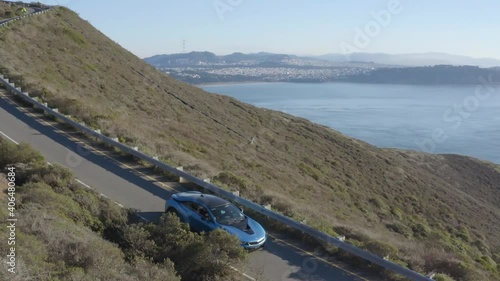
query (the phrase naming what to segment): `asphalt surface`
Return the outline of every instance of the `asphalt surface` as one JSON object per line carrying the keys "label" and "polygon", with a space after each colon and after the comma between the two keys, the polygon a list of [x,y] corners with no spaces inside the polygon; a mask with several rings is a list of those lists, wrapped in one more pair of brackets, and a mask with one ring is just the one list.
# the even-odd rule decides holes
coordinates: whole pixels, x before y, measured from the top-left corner
{"label": "asphalt surface", "polygon": [[[50,163],[58,163],[72,170],[82,184],[95,189],[103,195],[123,206],[139,210],[139,215],[151,221],[160,216],[164,209],[165,200],[171,193],[186,190],[186,186],[165,178],[157,176],[149,169],[140,166],[128,158],[109,151],[100,147],[83,136],[59,124],[28,108],[21,107],[6,96],[4,91],[0,89],[0,137],[6,138],[19,143],[23,142],[28,143],[41,152]],[[344,268],[340,268],[338,263],[327,261],[305,250],[302,246],[284,238],[279,240],[274,234],[268,240],[264,248],[250,253],[248,265],[243,268],[236,269],[248,280],[340,280],[344,281],[359,280],[368,280]]]}

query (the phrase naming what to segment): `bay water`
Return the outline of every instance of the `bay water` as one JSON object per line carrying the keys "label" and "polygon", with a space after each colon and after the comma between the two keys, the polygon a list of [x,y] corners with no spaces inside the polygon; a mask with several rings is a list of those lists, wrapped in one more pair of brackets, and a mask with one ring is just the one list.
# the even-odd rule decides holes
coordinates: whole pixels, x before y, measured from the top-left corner
{"label": "bay water", "polygon": [[409,149],[433,153],[449,153],[466,155],[500,164],[500,88],[486,85],[472,86],[428,86],[369,84],[335,83],[312,84],[306,83],[249,83],[245,84],[210,85],[200,86],[204,90],[233,97],[239,100],[259,107],[282,111],[332,128],[342,133],[380,147]]}

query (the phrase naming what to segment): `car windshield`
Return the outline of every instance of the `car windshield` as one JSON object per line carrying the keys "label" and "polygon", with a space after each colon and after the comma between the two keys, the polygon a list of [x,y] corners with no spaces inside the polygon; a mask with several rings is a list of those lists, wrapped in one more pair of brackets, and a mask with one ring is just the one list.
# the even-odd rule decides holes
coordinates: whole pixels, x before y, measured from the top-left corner
{"label": "car windshield", "polygon": [[210,210],[218,223],[223,224],[231,224],[236,223],[241,221],[245,218],[244,216],[238,208],[233,205],[229,203],[226,204],[222,205],[210,209]]}

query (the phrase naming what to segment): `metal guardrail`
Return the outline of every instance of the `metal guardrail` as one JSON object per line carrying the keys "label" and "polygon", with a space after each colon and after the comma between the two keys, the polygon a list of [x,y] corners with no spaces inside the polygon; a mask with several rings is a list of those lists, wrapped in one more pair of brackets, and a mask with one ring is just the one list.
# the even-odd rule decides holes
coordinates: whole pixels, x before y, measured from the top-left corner
{"label": "metal guardrail", "polygon": [[30,97],[29,94],[22,92],[21,88],[17,88],[0,74],[0,81],[9,91],[35,107],[71,126],[87,135],[94,137],[102,142],[117,148],[125,153],[132,155],[163,170],[175,175],[183,178],[203,188],[261,214],[281,223],[341,249],[347,252],[408,278],[418,281],[432,281],[433,279],[366,251],[346,242],[301,223],[281,214],[265,208],[265,207],[227,191],[211,183],[207,182],[188,173],[166,164],[150,156],[123,144],[71,119],[46,105]]}

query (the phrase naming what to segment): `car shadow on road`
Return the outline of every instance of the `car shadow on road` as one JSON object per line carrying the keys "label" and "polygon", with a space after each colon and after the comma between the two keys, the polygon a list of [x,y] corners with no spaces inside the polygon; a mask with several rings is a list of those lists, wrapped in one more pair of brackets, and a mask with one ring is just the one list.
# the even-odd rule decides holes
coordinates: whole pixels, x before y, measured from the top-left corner
{"label": "car shadow on road", "polygon": [[[106,149],[95,144],[82,134],[76,132],[71,129],[68,130],[68,126],[61,124],[54,125],[54,127],[42,124],[36,119],[19,110],[12,105],[4,98],[0,96],[0,107],[24,123],[31,128],[38,132],[33,134],[42,134],[63,146],[80,157],[116,175],[154,195],[166,200],[172,192],[165,189],[154,183],[153,180],[143,178],[141,173],[154,175],[152,169],[141,167],[137,169],[130,169],[120,166],[124,163],[130,166],[133,165],[138,165],[128,157],[113,153],[109,154],[112,159],[97,153],[82,146],[69,139],[66,135],[55,131],[60,130],[85,142],[85,144],[91,144],[91,147],[97,151]],[[58,163],[75,171],[79,167],[68,167],[67,163]],[[164,177],[167,182],[172,180]],[[162,181],[162,178],[156,179],[154,180]],[[27,108],[28,111],[34,111],[30,108]]]}
{"label": "car shadow on road", "polygon": [[[310,254],[290,246],[290,245],[270,236],[263,249],[249,254],[258,256],[260,260],[267,261],[261,265],[263,271],[267,273],[266,276],[273,276],[273,280],[330,280],[357,281],[364,280],[342,269],[327,263]],[[280,259],[287,262],[287,268],[276,268],[276,264],[281,264],[277,262],[273,262],[273,259]]]}

